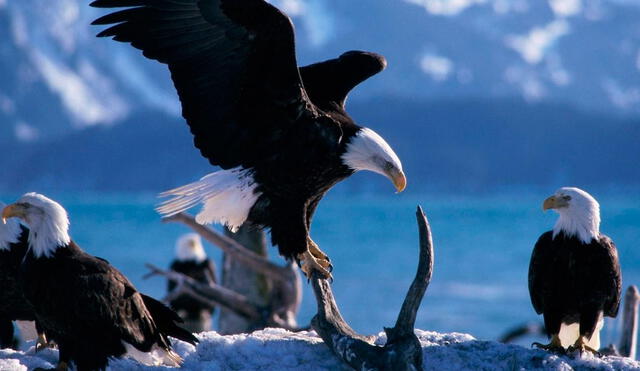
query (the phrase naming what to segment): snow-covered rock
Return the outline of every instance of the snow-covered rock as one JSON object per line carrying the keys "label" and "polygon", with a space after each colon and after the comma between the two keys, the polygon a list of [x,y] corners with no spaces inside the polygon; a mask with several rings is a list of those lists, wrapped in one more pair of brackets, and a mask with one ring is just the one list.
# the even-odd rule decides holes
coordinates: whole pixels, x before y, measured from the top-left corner
{"label": "snow-covered rock", "polygon": [[[309,371],[316,370],[346,370],[331,353],[314,331],[293,333],[280,329],[268,329],[250,334],[222,336],[214,332],[199,334],[200,344],[196,347],[180,342],[175,345],[175,349],[185,360],[182,368],[186,370],[299,370]],[[539,350],[534,350],[515,345],[506,345],[491,341],[477,340],[470,335],[457,333],[442,334],[428,331],[415,330],[423,346],[424,362],[424,370],[583,370],[640,370],[640,362],[618,357],[608,357],[598,358],[588,355],[577,357],[558,356]],[[39,367],[53,367],[57,359],[57,350],[45,350],[35,355],[31,346],[26,352],[6,350],[0,351],[0,371],[24,371]],[[128,359],[111,361],[110,371],[169,369],[165,367],[148,367]],[[381,333],[376,342],[383,344],[386,337]]]}

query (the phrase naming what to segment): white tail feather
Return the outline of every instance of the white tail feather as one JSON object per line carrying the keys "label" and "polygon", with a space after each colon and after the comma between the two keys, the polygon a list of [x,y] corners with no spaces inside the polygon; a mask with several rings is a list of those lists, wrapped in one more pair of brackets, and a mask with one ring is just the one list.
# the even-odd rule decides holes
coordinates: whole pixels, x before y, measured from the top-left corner
{"label": "white tail feather", "polygon": [[171,349],[163,349],[156,345],[154,345],[150,352],[144,352],[139,350],[129,343],[123,341],[123,345],[125,346],[126,350],[125,356],[132,358],[141,363],[147,366],[162,366],[179,367],[183,361],[181,357]]}
{"label": "white tail feather", "polygon": [[237,230],[246,220],[253,205],[261,194],[255,191],[257,186],[252,175],[252,170],[238,167],[228,170],[224,170],[209,174],[198,181],[160,194],[160,197],[173,197],[161,204],[155,209],[164,217],[169,217],[184,211],[200,203],[204,204],[203,209],[196,215],[196,221],[201,224],[218,222],[227,226],[233,231]]}
{"label": "white tail feather", "polygon": [[24,341],[30,341],[38,339],[38,334],[35,325],[35,321],[23,321],[19,320],[15,322],[20,331],[20,335]]}
{"label": "white tail feather", "polygon": [[[569,324],[562,323],[559,334],[558,334],[561,341],[562,347],[567,348],[575,343],[580,335],[579,327],[579,323],[575,323]],[[600,349],[600,332],[604,325],[603,317],[601,317],[592,336],[587,343],[588,346],[594,349]]]}

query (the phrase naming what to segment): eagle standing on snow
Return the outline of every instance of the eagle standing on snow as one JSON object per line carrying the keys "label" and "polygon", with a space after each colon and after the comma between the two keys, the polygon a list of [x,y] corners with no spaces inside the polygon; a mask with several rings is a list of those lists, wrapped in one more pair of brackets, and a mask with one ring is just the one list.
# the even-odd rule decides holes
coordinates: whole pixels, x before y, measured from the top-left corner
{"label": "eagle standing on snow", "polygon": [[72,241],[68,233],[69,222],[66,211],[57,203],[39,194],[27,193],[15,203],[3,208],[2,220],[14,217],[20,218],[30,226],[28,240],[29,248],[21,268],[21,283],[25,297],[33,306],[36,319],[47,335],[58,344],[60,355],[58,370],[65,370],[73,361],[79,371],[88,370],[105,370],[110,357],[129,356],[145,364],[163,364],[179,366],[181,358],[171,350],[169,336],[194,344],[198,341],[194,336],[174,323],[182,321],[175,313],[161,303],[138,292],[129,280],[105,260],[87,254]]}
{"label": "eagle standing on snow", "polygon": [[578,188],[564,187],[543,202],[543,210],[553,209],[559,213],[559,218],[552,231],[548,231],[541,236],[534,247],[529,270],[529,287],[532,304],[537,313],[544,315],[545,327],[552,341],[547,345],[534,343],[537,347],[562,353],[567,346],[570,351],[589,351],[597,354],[600,344],[599,334],[603,323],[603,316],[616,317],[621,297],[621,274],[616,247],[610,238],[599,232],[600,217],[599,204],[590,194]]}
{"label": "eagle standing on snow", "polygon": [[348,52],[335,59],[299,68],[296,61],[293,25],[290,19],[276,8],[263,0],[96,0],[90,5],[103,8],[128,7],[98,19],[92,24],[112,26],[98,34],[140,48],[146,57],[167,64],[182,104],[183,114],[193,133],[195,145],[211,164],[224,169],[208,175],[197,182],[166,192],[161,196],[172,197],[157,209],[164,216],[174,215],[200,203],[205,205],[195,219],[200,223],[220,222],[235,230],[246,221],[258,226],[270,228],[272,241],[286,259],[298,259],[308,277],[313,269],[330,278],[330,260],[309,237],[312,217],[320,200],[333,185],[360,170],[369,170],[387,176],[399,192],[405,189],[406,181],[400,160],[385,140],[372,130],[358,126],[345,111],[345,103],[349,90],[386,67],[386,60],[378,54],[356,51]]}
{"label": "eagle standing on snow", "polygon": [[[176,245],[176,255],[170,266],[170,270],[181,273],[191,278],[204,285],[211,286],[216,283],[215,266],[214,262],[208,258],[203,248],[200,236],[194,233],[189,233],[179,238]],[[190,331],[196,333],[210,330],[212,313],[215,308],[191,297],[191,296],[183,294],[173,299],[169,303],[172,309],[176,311],[184,321],[184,327]],[[167,283],[168,293],[176,288],[177,284],[170,279]]]}

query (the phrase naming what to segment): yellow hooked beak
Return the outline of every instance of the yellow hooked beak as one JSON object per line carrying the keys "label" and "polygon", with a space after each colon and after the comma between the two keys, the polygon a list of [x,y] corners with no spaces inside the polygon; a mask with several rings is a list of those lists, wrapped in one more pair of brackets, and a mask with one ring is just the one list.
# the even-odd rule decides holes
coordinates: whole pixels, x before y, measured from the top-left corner
{"label": "yellow hooked beak", "polygon": [[543,211],[545,211],[549,209],[557,209],[559,208],[568,206],[568,202],[561,197],[557,197],[554,195],[555,196],[551,196],[544,200],[543,205]]}
{"label": "yellow hooked beak", "polygon": [[392,181],[396,189],[396,193],[399,193],[403,191],[406,187],[407,181],[404,173],[400,170],[395,168],[390,168],[386,173],[387,177]]}
{"label": "yellow hooked beak", "polygon": [[551,196],[547,198],[546,198],[543,203],[543,211],[545,211],[549,209],[553,209],[554,208],[556,204],[556,200],[555,196]]}
{"label": "yellow hooked beak", "polygon": [[7,206],[2,210],[2,220],[3,224],[6,224],[6,219],[14,217],[20,218],[24,218],[26,215],[24,208],[21,206],[16,204],[12,204]]}

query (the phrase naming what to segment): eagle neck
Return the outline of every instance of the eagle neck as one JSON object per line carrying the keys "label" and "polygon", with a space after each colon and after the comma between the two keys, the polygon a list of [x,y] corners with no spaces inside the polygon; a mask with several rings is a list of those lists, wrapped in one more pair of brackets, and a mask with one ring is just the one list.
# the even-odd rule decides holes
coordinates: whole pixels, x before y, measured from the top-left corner
{"label": "eagle neck", "polygon": [[51,258],[56,251],[60,248],[66,247],[70,244],[71,240],[66,228],[54,224],[56,223],[44,222],[37,229],[31,228],[29,234],[29,247],[35,258]]}
{"label": "eagle neck", "polygon": [[553,239],[562,232],[566,237],[577,237],[582,243],[587,244],[599,237],[600,233],[599,231],[600,221],[599,209],[597,205],[589,205],[583,208],[577,209],[568,208],[559,210],[559,217],[553,229]]}

